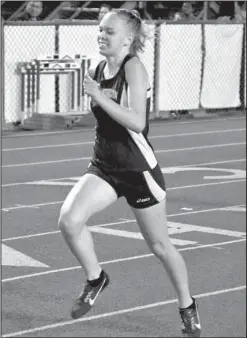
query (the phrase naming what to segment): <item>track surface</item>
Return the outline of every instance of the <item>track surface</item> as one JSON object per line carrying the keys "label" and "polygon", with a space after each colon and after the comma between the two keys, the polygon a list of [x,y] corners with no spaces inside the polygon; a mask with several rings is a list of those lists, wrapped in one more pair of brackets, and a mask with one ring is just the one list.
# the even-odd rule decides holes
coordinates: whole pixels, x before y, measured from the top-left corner
{"label": "track surface", "polygon": [[[92,336],[105,337],[176,337],[180,335],[180,321],[177,309],[176,295],[160,263],[149,251],[139,232],[130,209],[123,198],[111,207],[90,219],[88,224],[92,230],[99,259],[111,278],[111,283],[99,298],[89,314],[76,321],[71,320],[69,314],[73,299],[77,297],[85,278],[84,273],[66,246],[57,227],[57,220],[62,202],[76,180],[87,167],[91,155],[94,136],[94,130],[77,130],[65,132],[13,134],[3,138],[2,143],[2,199],[2,237],[3,249],[2,288],[2,337],[24,336],[29,337],[87,337]],[[150,126],[150,139],[156,151],[159,162],[164,171],[167,188],[167,205],[170,237],[183,255],[187,263],[192,294],[198,297],[200,315],[203,328],[202,337],[246,337],[245,319],[246,265],[245,249],[246,197],[245,189],[246,141],[245,116],[207,120],[154,124]]]}

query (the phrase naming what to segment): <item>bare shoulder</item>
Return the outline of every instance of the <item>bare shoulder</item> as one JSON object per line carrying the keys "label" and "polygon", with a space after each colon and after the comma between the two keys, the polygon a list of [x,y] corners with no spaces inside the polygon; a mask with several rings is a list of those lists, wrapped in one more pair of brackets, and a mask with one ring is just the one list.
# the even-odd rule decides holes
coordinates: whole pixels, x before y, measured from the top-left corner
{"label": "bare shoulder", "polygon": [[142,61],[137,57],[132,57],[131,59],[126,62],[125,67],[126,72],[132,72],[134,71],[148,74],[147,73],[146,69]]}
{"label": "bare shoulder", "polygon": [[142,81],[147,82],[148,82],[148,74],[146,69],[142,61],[137,57],[133,57],[125,63],[125,72],[127,81],[137,78]]}

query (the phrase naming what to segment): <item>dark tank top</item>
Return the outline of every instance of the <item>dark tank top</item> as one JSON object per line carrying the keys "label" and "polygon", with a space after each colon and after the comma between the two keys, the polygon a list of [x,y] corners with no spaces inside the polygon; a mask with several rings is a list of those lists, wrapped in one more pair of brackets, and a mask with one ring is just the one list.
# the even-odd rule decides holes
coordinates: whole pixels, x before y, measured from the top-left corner
{"label": "dark tank top", "polygon": [[[147,92],[146,117],[146,122],[144,130],[140,133],[137,133],[121,125],[112,118],[97,104],[92,101],[91,106],[92,111],[96,119],[96,135],[92,162],[106,170],[121,171],[143,171],[152,169],[158,164],[151,145],[148,140],[150,104],[150,88]],[[123,61],[118,72],[112,78],[106,79],[104,77],[104,69],[107,61],[101,61],[98,65],[95,71],[94,80],[98,82],[103,93],[119,104],[120,104],[124,89],[127,90],[128,85],[125,76],[125,64],[134,56],[129,54],[128,54]]]}

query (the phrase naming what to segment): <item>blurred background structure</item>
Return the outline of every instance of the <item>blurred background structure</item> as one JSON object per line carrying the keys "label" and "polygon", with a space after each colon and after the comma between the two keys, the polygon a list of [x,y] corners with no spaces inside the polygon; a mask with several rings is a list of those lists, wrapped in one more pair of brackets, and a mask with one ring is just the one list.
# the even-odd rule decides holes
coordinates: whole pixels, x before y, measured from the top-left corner
{"label": "blurred background structure", "polygon": [[37,1],[28,2],[22,1],[1,1],[1,11],[2,19],[9,21],[17,20],[21,13],[25,13],[28,3],[41,3],[42,9],[39,18],[41,20],[70,19],[84,20],[86,19],[93,20],[97,19],[102,3],[109,5],[114,9],[123,8],[135,9],[139,11],[142,17],[146,19],[184,20],[189,19],[206,19],[210,20],[214,19],[243,20],[246,18],[246,1],[45,1],[41,2]]}
{"label": "blurred background structure", "polygon": [[[145,51],[140,57],[146,66],[152,85],[151,110],[155,119],[168,114],[170,118],[193,117],[201,111],[208,113],[235,110],[246,111],[246,45],[245,41],[246,31],[246,1],[241,1],[1,1],[2,35],[1,64],[2,95],[1,99],[3,124],[11,123],[18,125],[29,116],[24,103],[26,99],[28,112],[31,104],[35,109],[35,99],[40,110],[33,109],[31,117],[37,112],[39,117],[44,116],[69,117],[82,112],[89,113],[91,109],[75,109],[74,103],[79,94],[84,72],[83,66],[80,80],[75,80],[78,58],[85,57],[98,63],[98,49],[96,39],[99,21],[109,11],[124,8],[137,10],[150,27],[152,38],[148,41]],[[38,68],[43,61],[45,68]],[[69,67],[73,68],[67,75]],[[66,66],[64,58],[68,59]]]}

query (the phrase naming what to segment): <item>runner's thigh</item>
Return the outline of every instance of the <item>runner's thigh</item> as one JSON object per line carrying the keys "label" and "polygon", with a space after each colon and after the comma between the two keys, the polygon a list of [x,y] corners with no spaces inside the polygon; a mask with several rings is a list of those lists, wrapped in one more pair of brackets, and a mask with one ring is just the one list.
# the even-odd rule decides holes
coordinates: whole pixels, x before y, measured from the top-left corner
{"label": "runner's thigh", "polygon": [[93,214],[98,212],[104,209],[113,203],[117,200],[117,195],[115,191],[111,185],[101,178],[95,175],[90,173],[85,173],[72,189],[68,195],[62,207],[60,217],[69,218],[72,222],[86,222]]}
{"label": "runner's thigh", "polygon": [[169,241],[169,237],[168,233],[166,213],[166,198],[157,204],[143,209],[138,209],[132,208],[134,214],[142,234],[148,245],[151,247],[157,243],[161,242],[165,243]]}

